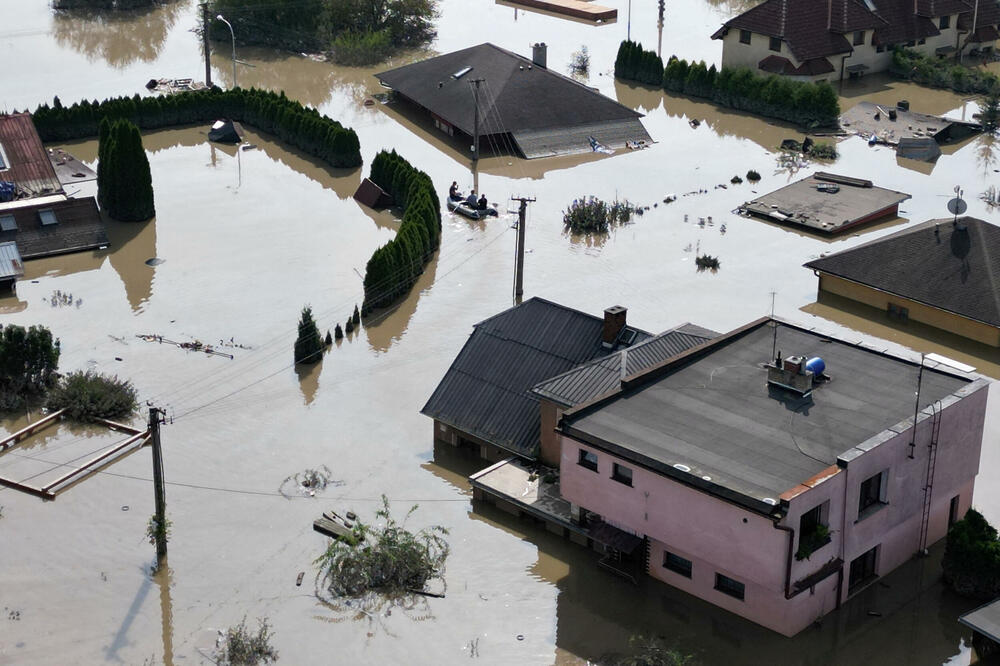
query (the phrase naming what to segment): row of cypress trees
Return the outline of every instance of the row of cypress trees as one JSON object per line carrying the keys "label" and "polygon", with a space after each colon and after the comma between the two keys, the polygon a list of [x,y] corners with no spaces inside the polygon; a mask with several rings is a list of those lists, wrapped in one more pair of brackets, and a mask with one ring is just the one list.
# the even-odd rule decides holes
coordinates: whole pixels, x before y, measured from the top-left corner
{"label": "row of cypress trees", "polygon": [[367,263],[364,285],[363,314],[367,314],[372,308],[383,307],[408,291],[423,271],[426,264],[440,244],[441,228],[440,202],[431,179],[426,173],[415,168],[395,151],[387,152],[383,150],[372,161],[370,179],[391,195],[397,205],[403,209],[403,218],[396,237],[375,251]]}
{"label": "row of cypress trees", "polygon": [[281,93],[256,88],[223,90],[214,86],[210,89],[155,96],[139,96],[110,98],[100,102],[84,100],[64,107],[57,96],[52,105],[43,104],[34,111],[33,118],[36,129],[43,141],[63,141],[96,136],[103,117],[127,119],[144,130],[229,118],[271,134],[334,167],[347,168],[360,166],[362,162],[359,140],[354,130]]}
{"label": "row of cypress trees", "polygon": [[110,120],[105,116],[100,123],[99,134],[98,185],[98,201],[102,209],[112,218],[121,221],[143,221],[155,216],[154,196],[148,159],[143,148],[141,135],[137,126],[126,119]]}
{"label": "row of cypress trees", "polygon": [[707,67],[704,62],[690,63],[672,56],[664,68],[659,57],[652,51],[646,51],[636,42],[622,41],[615,66],[615,75],[620,78],[658,86],[668,91],[710,99],[719,105],[764,116],[776,118],[811,127],[837,127],[840,113],[839,99],[830,83],[797,81],[782,76],[770,75],[762,76],[745,67],[716,69],[715,65]]}

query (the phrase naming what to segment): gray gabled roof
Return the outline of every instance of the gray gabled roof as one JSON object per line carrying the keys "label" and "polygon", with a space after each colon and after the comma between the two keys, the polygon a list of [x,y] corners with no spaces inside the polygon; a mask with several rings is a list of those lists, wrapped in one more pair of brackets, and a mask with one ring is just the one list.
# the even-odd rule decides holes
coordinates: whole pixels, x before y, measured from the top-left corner
{"label": "gray gabled roof", "polygon": [[996,599],[978,608],[959,617],[960,623],[987,637],[994,642],[1000,643],[1000,599]]}
{"label": "gray gabled roof", "polygon": [[955,228],[952,219],[931,220],[907,229],[807,263],[806,267],[865,285],[994,326],[1000,326],[1000,227],[976,218],[966,217],[958,220],[966,229]]}
{"label": "gray gabled roof", "polygon": [[603,395],[620,386],[621,380],[718,336],[716,332],[689,324],[685,324],[603,358],[584,364],[536,385],[532,391],[537,395],[566,407],[576,406]]}
{"label": "gray gabled roof", "polygon": [[[568,77],[536,65],[529,59],[489,43],[485,43],[376,74],[382,84],[395,90],[469,135],[474,131],[475,106],[472,80],[483,79],[479,89],[480,131],[483,135],[550,128],[562,128],[601,122],[640,118],[641,114]],[[471,67],[457,79],[452,75]]]}
{"label": "gray gabled roof", "polygon": [[[420,413],[524,457],[536,457],[540,439],[539,399],[530,390],[538,383],[588,361],[605,356],[613,350],[604,349],[601,344],[603,319],[536,297],[476,324],[473,332]],[[649,333],[638,330],[635,344],[649,338]]]}

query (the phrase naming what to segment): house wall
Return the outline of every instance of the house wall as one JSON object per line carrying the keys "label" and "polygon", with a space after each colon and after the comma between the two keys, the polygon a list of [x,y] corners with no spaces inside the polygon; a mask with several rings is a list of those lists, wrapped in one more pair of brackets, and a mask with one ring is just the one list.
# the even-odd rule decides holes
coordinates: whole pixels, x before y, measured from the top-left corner
{"label": "house wall", "polygon": [[825,273],[819,273],[819,291],[835,294],[887,311],[889,303],[908,308],[909,312],[909,319],[933,326],[994,347],[1000,346],[1000,328],[976,321],[908,299]]}
{"label": "house wall", "polygon": [[561,407],[550,401],[542,399],[540,403],[540,459],[543,463],[554,467],[560,465],[560,446],[555,430],[563,411]]}
{"label": "house wall", "polygon": [[[626,531],[650,537],[649,575],[787,636],[795,635],[862,588],[848,589],[850,561],[879,545],[875,574],[881,577],[917,553],[933,421],[928,408],[919,417],[913,458],[909,458],[912,429],[888,430],[847,453],[844,465],[835,466],[781,495],[786,514],[777,524],[795,531],[793,535],[777,528],[771,519],[558,433],[561,450],[560,479],[562,495],[570,502],[602,516],[608,522]],[[938,451],[934,468],[927,545],[946,535],[951,498],[959,495],[959,517],[970,507],[980,456],[988,383],[981,379],[941,402]],[[792,558],[786,598],[789,538],[794,552],[799,548],[801,515],[827,502],[826,520],[832,540],[801,561]],[[888,470],[885,503],[858,520],[858,506],[862,482],[883,470]],[[716,572],[745,584],[745,598],[741,601],[714,589]],[[839,557],[843,568],[798,593],[794,582],[805,579]],[[688,578],[664,567],[664,550],[692,561],[692,577]],[[611,479],[614,462],[632,469],[632,487]],[[578,463],[581,448],[598,456],[596,472]]]}
{"label": "house wall", "polygon": [[759,73],[758,64],[761,60],[771,55],[777,55],[787,58],[796,66],[800,64],[795,58],[786,44],[782,43],[781,52],[771,51],[769,47],[770,38],[766,35],[755,33],[751,33],[751,43],[747,45],[740,42],[740,29],[730,29],[722,39],[723,44],[722,67],[747,67],[754,71]]}
{"label": "house wall", "polygon": [[456,447],[463,446],[477,449],[481,458],[490,462],[497,462],[517,454],[511,452],[440,421],[434,419],[434,440]]}

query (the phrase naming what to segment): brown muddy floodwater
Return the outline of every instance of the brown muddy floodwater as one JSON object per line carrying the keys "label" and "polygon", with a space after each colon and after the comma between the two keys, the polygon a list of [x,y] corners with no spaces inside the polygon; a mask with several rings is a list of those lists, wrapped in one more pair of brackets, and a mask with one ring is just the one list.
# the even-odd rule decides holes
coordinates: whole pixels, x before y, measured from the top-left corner
{"label": "brown muddy floodwater", "polygon": [[[271,620],[282,664],[401,663],[579,664],[625,646],[633,634],[661,635],[706,664],[964,664],[969,658],[956,617],[975,604],[949,595],[939,584],[938,551],[907,566],[795,639],[787,640],[652,581],[632,587],[597,570],[594,554],[489,509],[474,513],[465,478],[481,464],[459,452],[433,449],[431,423],[418,412],[477,322],[511,305],[512,216],[480,224],[446,216],[441,250],[407,299],[335,346],[315,369],[298,373],[291,367],[292,343],[301,306],[311,304],[323,330],[345,321],[362,296],[362,274],[370,252],[393,236],[398,223],[390,213],[376,214],[350,199],[364,172],[330,170],[258,133],[246,137],[257,149],[239,152],[209,145],[201,126],[145,134],[159,215],[144,225],[109,223],[110,249],[29,263],[16,295],[0,299],[0,322],[47,325],[63,342],[62,370],[89,368],[121,375],[175,418],[163,431],[168,514],[173,523],[168,568],[151,577],[153,550],[143,537],[153,505],[149,452],[140,450],[47,503],[9,490],[0,490],[0,664],[201,663],[216,630],[264,615]],[[826,168],[914,194],[897,219],[834,241],[731,215],[738,203],[798,177],[778,163],[775,146],[795,129],[719,109],[708,104],[614,81],[610,72],[619,41],[626,35],[628,0],[602,0],[620,9],[621,21],[597,27],[521,11],[487,0],[442,0],[436,51],[449,51],[487,40],[522,53],[535,41],[548,42],[550,66],[564,72],[572,52],[587,44],[592,57],[588,83],[640,111],[656,145],[638,153],[531,161],[492,155],[471,170],[465,147],[445,140],[405,107],[361,104],[378,86],[370,69],[337,68],[305,57],[240,47],[239,83],[280,89],[357,129],[367,163],[380,148],[395,148],[444,186],[455,179],[502,203],[514,194],[536,196],[528,217],[525,291],[596,314],[614,303],[629,307],[630,323],[655,332],[687,320],[725,332],[775,308],[778,315],[909,354],[934,350],[1000,376],[997,353],[913,328],[899,329],[877,313],[816,300],[816,281],[804,261],[943,214],[954,184],[964,186],[972,215],[996,218],[977,196],[1000,179],[992,139],[978,138],[948,148],[934,166],[898,160],[892,150],[852,138],[838,142],[842,157]],[[195,3],[184,1],[128,17],[54,13],[43,3],[0,0],[1,108],[30,108],[58,94],[64,102],[139,92],[150,77],[202,76]],[[314,561],[325,545],[310,523],[327,508],[371,515],[384,492],[400,512],[417,503],[412,525],[441,524],[451,530],[446,597],[362,619],[326,608],[313,593]],[[655,3],[633,3],[632,36],[669,54],[718,62],[721,48],[707,36],[746,4],[690,1],[669,7],[662,35],[656,28]],[[0,472],[21,478],[57,473],[110,441],[107,433],[59,426],[0,459]],[[647,214],[602,240],[566,236],[560,213],[575,197],[590,194],[652,206]],[[869,77],[843,90],[843,101],[908,99],[916,110],[970,116],[976,105],[949,93]],[[1000,398],[993,397],[975,503],[994,522],[1000,521],[998,433]],[[284,497],[279,491],[285,478],[324,464],[337,481],[315,497]],[[142,341],[141,333],[225,345],[233,360]],[[215,46],[214,77],[231,84],[228,42]],[[698,273],[693,263],[697,249],[721,257],[721,271]],[[93,166],[97,142],[81,141],[66,148]],[[750,167],[764,175],[759,184],[727,185]],[[52,304],[55,292],[73,295],[73,306]],[[0,422],[6,432],[23,425],[23,415]]]}

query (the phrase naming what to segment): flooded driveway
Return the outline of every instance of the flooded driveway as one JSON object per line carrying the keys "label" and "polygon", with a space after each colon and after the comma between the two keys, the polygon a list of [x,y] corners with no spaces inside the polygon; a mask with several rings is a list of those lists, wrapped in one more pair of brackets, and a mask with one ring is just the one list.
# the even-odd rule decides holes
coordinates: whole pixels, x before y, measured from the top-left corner
{"label": "flooded driveway", "polygon": [[[780,637],[650,580],[635,588],[596,569],[594,554],[491,510],[474,514],[464,478],[481,465],[458,452],[433,449],[431,422],[418,412],[477,322],[511,305],[514,234],[509,213],[485,223],[446,216],[440,251],[407,298],[334,346],[318,367],[299,373],[290,365],[299,310],[310,303],[323,332],[345,321],[362,297],[362,274],[371,251],[394,236],[399,221],[359,206],[350,197],[367,170],[329,170],[263,135],[248,133],[249,151],[211,146],[201,125],[145,134],[159,216],[143,225],[109,224],[110,250],[31,262],[15,296],[0,299],[0,322],[47,325],[63,342],[62,370],[92,368],[126,377],[174,419],[163,430],[167,507],[173,526],[168,567],[151,577],[153,550],[143,536],[154,502],[148,449],[133,454],[48,503],[0,489],[0,664],[122,663],[199,663],[216,630],[267,615],[283,663],[450,663],[476,658],[488,663],[577,664],[624,647],[633,633],[661,635],[706,663],[898,664],[943,662],[961,651],[956,616],[974,605],[941,589],[936,557],[917,561],[792,641]],[[513,9],[487,0],[443,0],[435,51],[449,51],[487,40],[524,54],[531,42],[547,41],[550,67],[566,72],[571,53],[587,43],[592,57],[588,84],[646,114],[644,125],[657,143],[648,150],[600,158],[590,155],[528,162],[508,156],[487,157],[472,171],[466,152],[404,106],[362,105],[379,88],[370,69],[339,68],[297,55],[240,47],[239,83],[283,90],[358,130],[366,165],[381,148],[395,148],[440,184],[475,185],[493,201],[534,195],[528,216],[525,291],[595,314],[614,303],[628,306],[630,323],[653,332],[688,321],[723,332],[769,312],[773,299],[775,314],[857,339],[885,338],[887,348],[939,352],[999,375],[997,352],[896,328],[877,314],[816,300],[816,280],[803,262],[928,218],[943,216],[954,185],[964,186],[971,215],[994,219],[978,194],[1000,180],[992,139],[981,137],[947,148],[934,166],[898,161],[893,151],[852,137],[837,144],[842,156],[833,164],[812,165],[913,194],[897,220],[831,241],[731,214],[742,201],[802,176],[780,166],[775,151],[782,138],[800,136],[794,129],[659,91],[615,82],[609,71],[627,29],[627,0],[601,0],[620,9],[618,23],[596,27]],[[180,2],[126,19],[86,15],[55,16],[44,4],[0,0],[0,56],[8,63],[0,105],[28,109],[58,94],[64,102],[140,92],[149,78],[203,76],[194,2]],[[400,513],[419,503],[413,525],[442,524],[452,531],[446,597],[386,615],[359,620],[321,605],[313,594],[314,561],[325,545],[311,521],[330,508],[371,516],[385,492]],[[655,3],[632,3],[631,36],[669,53],[718,63],[721,46],[707,37],[742,5],[693,1],[669,7],[662,37],[656,27]],[[576,197],[591,195],[651,206],[649,213],[603,239],[572,238],[563,233],[560,213]],[[976,105],[952,94],[869,77],[843,91],[843,103],[908,99],[915,110],[969,117]],[[78,460],[105,440],[63,429],[0,460],[0,470],[26,476]],[[999,397],[993,396],[975,504],[994,522],[1000,521]],[[288,498],[280,492],[283,479],[324,464],[336,482],[315,497]],[[233,360],[146,341],[139,334],[219,345]],[[232,77],[227,43],[214,53],[214,79],[225,86]],[[97,142],[83,140],[64,147],[93,167]],[[698,250],[720,257],[718,273],[695,271]],[[764,176],[758,185],[729,183],[752,167]],[[74,294],[73,308],[51,304],[56,291]],[[11,432],[25,421],[11,416],[0,427]]]}

